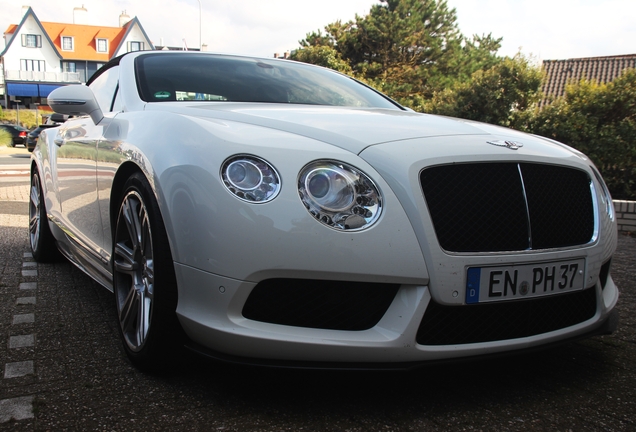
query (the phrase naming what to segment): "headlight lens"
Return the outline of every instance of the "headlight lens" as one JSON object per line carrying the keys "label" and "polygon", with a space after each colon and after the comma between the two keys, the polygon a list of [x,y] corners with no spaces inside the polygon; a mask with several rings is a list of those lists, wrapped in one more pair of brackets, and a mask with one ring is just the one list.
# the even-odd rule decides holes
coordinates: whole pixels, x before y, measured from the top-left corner
{"label": "headlight lens", "polygon": [[371,225],[379,218],[382,208],[382,199],[378,189],[370,178],[358,169],[342,162],[332,161],[314,161],[303,168],[300,173],[298,183],[299,197],[312,216],[322,223],[335,229],[350,231],[364,229]]}
{"label": "headlight lens", "polygon": [[272,165],[260,158],[250,155],[236,155],[226,160],[222,165],[221,174],[225,187],[234,195],[242,200],[255,203],[261,203],[269,201],[273,199],[278,195],[281,186],[280,177]]}

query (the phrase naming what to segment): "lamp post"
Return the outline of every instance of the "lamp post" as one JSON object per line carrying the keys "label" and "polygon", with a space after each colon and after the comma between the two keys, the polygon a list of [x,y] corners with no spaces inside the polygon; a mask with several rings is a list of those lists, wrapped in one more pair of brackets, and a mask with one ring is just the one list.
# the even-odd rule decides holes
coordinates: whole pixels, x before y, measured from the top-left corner
{"label": "lamp post", "polygon": [[17,99],[13,101],[16,103],[16,125],[19,126],[20,126],[19,117],[19,105],[22,101]]}
{"label": "lamp post", "polygon": [[199,4],[199,43],[200,51],[202,51],[202,13],[201,0],[197,0]]}

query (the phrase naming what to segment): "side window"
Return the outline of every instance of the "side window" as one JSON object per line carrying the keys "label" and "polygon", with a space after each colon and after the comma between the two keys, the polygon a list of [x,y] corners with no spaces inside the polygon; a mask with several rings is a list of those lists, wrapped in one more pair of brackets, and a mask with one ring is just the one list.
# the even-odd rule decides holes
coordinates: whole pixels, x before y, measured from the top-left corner
{"label": "side window", "polygon": [[119,66],[114,66],[103,73],[91,83],[89,87],[93,92],[101,109],[104,113],[111,112],[111,109],[118,85],[119,70]]}

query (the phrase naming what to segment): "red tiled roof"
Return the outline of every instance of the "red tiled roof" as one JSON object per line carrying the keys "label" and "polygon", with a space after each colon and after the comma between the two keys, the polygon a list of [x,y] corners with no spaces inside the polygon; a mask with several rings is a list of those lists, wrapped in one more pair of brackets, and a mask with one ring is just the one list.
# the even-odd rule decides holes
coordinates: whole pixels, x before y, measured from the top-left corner
{"label": "red tiled roof", "polygon": [[603,84],[611,81],[621,75],[624,70],[630,68],[636,68],[636,54],[600,57],[579,58],[560,60],[543,60],[543,67],[545,74],[544,84],[542,88],[545,98],[540,105],[544,105],[550,98],[560,97],[564,95],[566,85],[578,82],[583,79],[597,82]]}
{"label": "red tiled roof", "polygon": [[[115,53],[115,51],[126,32],[127,28],[111,27],[45,22],[41,22],[42,25],[55,45],[58,51],[64,59],[71,59],[107,62]],[[61,36],[71,36],[74,40],[74,51],[66,51],[62,50]],[[97,53],[96,41],[97,38],[103,38],[108,40],[108,53]]]}
{"label": "red tiled roof", "polygon": [[5,30],[4,34],[13,34],[17,28],[19,26],[15,24],[10,24],[6,31]]}

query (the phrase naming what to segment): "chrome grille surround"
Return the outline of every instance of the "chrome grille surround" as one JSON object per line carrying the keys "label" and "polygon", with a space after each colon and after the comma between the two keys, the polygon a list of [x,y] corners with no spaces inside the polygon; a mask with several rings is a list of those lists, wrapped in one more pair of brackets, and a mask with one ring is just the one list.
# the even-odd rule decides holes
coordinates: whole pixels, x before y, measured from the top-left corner
{"label": "chrome grille surround", "polygon": [[420,172],[420,183],[440,246],[446,253],[457,254],[485,252],[492,253],[503,253],[568,248],[595,243],[598,237],[599,227],[596,192],[592,179],[586,171],[566,166],[515,162],[488,162],[439,165],[426,168]]}

